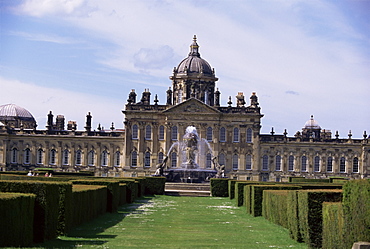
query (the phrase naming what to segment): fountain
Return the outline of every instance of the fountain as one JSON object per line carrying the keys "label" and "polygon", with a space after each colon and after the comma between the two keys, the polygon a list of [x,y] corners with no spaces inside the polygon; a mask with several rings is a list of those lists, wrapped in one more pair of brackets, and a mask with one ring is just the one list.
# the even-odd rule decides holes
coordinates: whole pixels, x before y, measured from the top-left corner
{"label": "fountain", "polygon": [[[213,151],[206,139],[200,139],[195,126],[188,126],[182,140],[173,144],[172,145],[162,163],[157,165],[156,175],[165,175],[168,181],[183,182],[188,182],[192,183],[205,181],[213,177],[223,177],[223,172],[224,166],[219,165],[216,159],[213,155]],[[181,163],[180,167],[170,167],[166,165],[169,157],[173,151],[178,152],[178,158]]]}

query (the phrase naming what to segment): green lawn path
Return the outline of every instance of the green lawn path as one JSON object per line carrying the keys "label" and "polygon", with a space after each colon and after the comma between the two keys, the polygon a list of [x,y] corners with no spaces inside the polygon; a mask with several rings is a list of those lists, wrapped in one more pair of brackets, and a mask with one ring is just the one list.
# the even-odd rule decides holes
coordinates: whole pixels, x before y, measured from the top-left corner
{"label": "green lawn path", "polygon": [[176,197],[160,195],[159,196],[147,197],[138,200],[133,204],[121,206],[118,212],[106,214],[73,230],[66,236],[62,236],[55,240],[50,241],[38,246],[45,248],[72,248],[76,247],[89,248],[252,248],[307,248],[306,244],[298,243],[289,238],[288,230],[269,222],[262,217],[252,217],[245,213],[244,207],[236,207],[234,203],[227,198],[205,197]]}

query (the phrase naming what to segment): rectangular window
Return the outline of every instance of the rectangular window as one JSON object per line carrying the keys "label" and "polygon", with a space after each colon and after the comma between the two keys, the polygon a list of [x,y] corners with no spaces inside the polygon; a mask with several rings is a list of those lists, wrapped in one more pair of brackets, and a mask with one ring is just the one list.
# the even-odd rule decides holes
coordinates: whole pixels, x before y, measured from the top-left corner
{"label": "rectangular window", "polygon": [[340,159],[340,173],[345,173],[346,171],[346,164],[345,159],[346,158],[342,157]]}
{"label": "rectangular window", "polygon": [[288,171],[294,171],[294,156],[292,155],[290,155],[288,161]]}
{"label": "rectangular window", "polygon": [[357,157],[356,156],[353,160],[353,165],[352,172],[354,173],[358,173],[359,171],[359,161]]}
{"label": "rectangular window", "polygon": [[234,142],[239,142],[239,129],[238,128],[234,128],[233,141]]}
{"label": "rectangular window", "polygon": [[333,170],[333,158],[332,157],[328,157],[327,160],[327,172],[332,172]]}
{"label": "rectangular window", "polygon": [[262,170],[268,170],[268,156],[266,155],[264,155],[262,159]]}
{"label": "rectangular window", "polygon": [[178,133],[178,131],[177,126],[173,126],[171,130],[171,139],[173,140],[177,140],[178,138],[177,139]]}
{"label": "rectangular window", "polygon": [[301,161],[301,171],[303,172],[307,171],[307,157],[306,156],[302,156]]}
{"label": "rectangular window", "polygon": [[238,170],[238,155],[236,154],[233,155],[232,166],[233,170]]}
{"label": "rectangular window", "polygon": [[252,157],[249,153],[247,156],[246,154],[246,170],[251,170],[252,168]]}
{"label": "rectangular window", "polygon": [[319,156],[315,156],[314,161],[314,170],[315,172],[319,172],[320,170],[320,157]]}
{"label": "rectangular window", "polygon": [[221,127],[220,130],[220,142],[226,142],[226,129],[223,127]]}
{"label": "rectangular window", "polygon": [[165,130],[163,125],[162,125],[160,126],[159,127],[159,140],[164,140],[164,136]]}

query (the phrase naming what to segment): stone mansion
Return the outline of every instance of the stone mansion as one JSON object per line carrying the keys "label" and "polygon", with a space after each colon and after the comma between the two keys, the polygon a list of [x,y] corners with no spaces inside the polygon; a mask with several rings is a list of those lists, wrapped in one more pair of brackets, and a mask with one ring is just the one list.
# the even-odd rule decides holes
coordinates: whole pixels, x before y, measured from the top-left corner
{"label": "stone mansion", "polygon": [[242,92],[237,93],[234,104],[230,96],[226,107],[220,104],[220,92],[216,86],[217,78],[214,70],[207,61],[201,58],[195,35],[188,56],[175,67],[170,78],[172,85],[166,92],[166,104],[160,104],[156,95],[152,98],[150,90],[145,90],[139,97],[133,89],[129,94],[127,102],[123,111],[125,128],[120,130],[112,126],[107,131],[99,127],[95,130],[91,128],[92,116],[89,112],[86,116],[86,122],[83,130],[76,130],[76,122],[68,121],[66,125],[64,116],[48,114],[46,129],[37,129],[36,121],[30,112],[23,108],[13,104],[0,105],[0,170],[32,170],[36,168],[52,168],[58,171],[94,171],[97,176],[152,176],[156,170],[156,166],[166,160],[166,168],[181,168],[180,155],[182,151],[172,148],[174,143],[181,142],[187,126],[194,126],[200,138],[206,141],[208,148],[202,151],[200,168],[210,169],[214,167],[212,159],[217,158],[218,163],[225,166],[225,175],[230,178],[245,180],[268,181],[287,181],[289,176],[303,176],[309,178],[319,178],[340,177],[357,179],[370,177],[370,139],[364,131],[363,139],[353,139],[350,133],[347,138],[340,138],[338,134],[321,128],[312,115],[301,130],[291,137],[285,132],[281,134],[260,134],[262,115],[257,95],[253,92],[247,100]]}

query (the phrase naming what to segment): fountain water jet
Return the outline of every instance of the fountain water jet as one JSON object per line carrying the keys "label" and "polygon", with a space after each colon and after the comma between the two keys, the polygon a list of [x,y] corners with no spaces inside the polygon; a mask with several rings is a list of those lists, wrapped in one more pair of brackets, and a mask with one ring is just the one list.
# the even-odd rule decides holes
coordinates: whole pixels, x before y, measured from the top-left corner
{"label": "fountain water jet", "polygon": [[[212,162],[215,166],[215,157],[213,157],[213,152],[207,140],[199,138],[196,127],[192,126],[188,126],[182,140],[173,144],[169,150],[162,164],[157,165],[158,173],[162,168],[162,172],[167,176],[168,181],[196,182],[202,182],[212,177],[215,177],[217,173],[216,167],[212,167]],[[181,163],[180,167],[168,167],[164,170],[166,163],[171,156],[171,152],[177,152],[178,158]]]}

